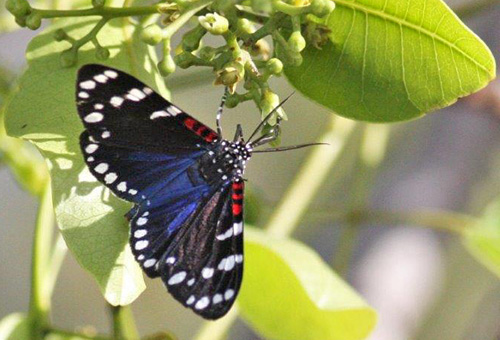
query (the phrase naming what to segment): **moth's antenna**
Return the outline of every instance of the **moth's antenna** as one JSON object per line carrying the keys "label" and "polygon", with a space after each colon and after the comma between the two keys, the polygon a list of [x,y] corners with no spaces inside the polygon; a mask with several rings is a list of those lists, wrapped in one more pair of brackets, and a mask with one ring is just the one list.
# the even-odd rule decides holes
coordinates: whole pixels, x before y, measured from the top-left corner
{"label": "moth's antenna", "polygon": [[291,150],[303,148],[311,146],[322,145],[331,145],[327,143],[307,143],[309,144],[304,144],[292,146],[288,146],[282,147],[272,148],[260,150],[253,150],[252,153],[256,153],[273,152],[278,152]]}
{"label": "moth's antenna", "polygon": [[270,118],[277,110],[278,109],[296,92],[293,92],[288,96],[275,107],[259,124],[250,136],[247,142],[250,143],[252,138],[255,136],[255,135]]}
{"label": "moth's antenna", "polygon": [[222,137],[221,118],[222,116],[224,105],[226,101],[228,94],[228,87],[225,87],[225,90],[223,95],[221,101],[220,105],[217,111],[216,117],[217,133],[220,139]]}

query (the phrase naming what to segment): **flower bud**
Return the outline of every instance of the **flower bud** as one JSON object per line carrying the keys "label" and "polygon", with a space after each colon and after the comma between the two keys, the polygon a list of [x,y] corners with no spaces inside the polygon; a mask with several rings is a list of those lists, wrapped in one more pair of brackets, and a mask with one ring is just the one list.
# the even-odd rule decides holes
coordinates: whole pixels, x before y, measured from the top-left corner
{"label": "flower bud", "polygon": [[229,95],[227,98],[225,105],[228,108],[233,108],[237,106],[239,104],[240,100],[238,95],[236,94],[232,95]]}
{"label": "flower bud", "polygon": [[100,8],[104,6],[105,4],[105,0],[92,0],[92,6],[96,8]]}
{"label": "flower bud", "polygon": [[274,58],[269,59],[266,64],[266,70],[267,68],[268,72],[274,75],[277,75],[281,73],[283,69],[283,64],[280,59]]}
{"label": "flower bud", "polygon": [[274,126],[277,122],[277,117],[285,118],[285,114],[282,108],[275,109],[279,106],[280,102],[279,98],[276,94],[269,90],[264,90],[260,104],[261,111],[261,115],[262,119],[268,116],[272,111],[276,109],[275,114],[268,119],[267,124]]}
{"label": "flower bud", "polygon": [[332,12],[334,10],[335,6],[334,2],[330,0],[312,0],[311,5],[311,13],[315,15],[320,18],[325,16]]}
{"label": "flower bud", "polygon": [[244,18],[241,18],[237,20],[236,28],[237,30],[236,34],[241,33],[251,34],[255,32],[255,28],[254,26],[249,20]]}
{"label": "flower bud", "polygon": [[229,24],[227,19],[225,17],[221,16],[217,13],[209,13],[204,16],[199,16],[198,19],[201,25],[209,32],[214,35],[221,35],[227,32]]}
{"label": "flower bud", "polygon": [[34,30],[38,29],[41,25],[42,19],[41,15],[37,13],[32,13],[26,17],[26,22],[25,20],[26,25],[29,29]]}
{"label": "flower bud", "polygon": [[284,65],[291,66],[299,66],[303,63],[303,59],[300,53],[291,49],[289,46],[286,46],[276,45],[275,50],[277,58],[278,58],[282,61]]}
{"label": "flower bud", "polygon": [[57,41],[59,41],[66,40],[68,37],[67,33],[62,29],[57,29],[53,34],[54,39]]}
{"label": "flower bud", "polygon": [[176,67],[176,65],[173,59],[170,55],[171,54],[168,54],[164,56],[164,58],[157,65],[161,75],[165,77],[169,75],[175,71]]}
{"label": "flower bud", "polygon": [[228,86],[234,85],[243,79],[244,75],[244,66],[237,62],[231,62],[225,66],[222,70],[218,71],[216,79],[216,84],[222,84]]}
{"label": "flower bud", "polygon": [[77,60],[77,53],[72,47],[62,52],[60,56],[60,62],[62,66],[63,67],[67,68],[72,66],[76,64]]}
{"label": "flower bud", "polygon": [[204,46],[199,50],[198,54],[200,58],[207,61],[211,61],[215,56],[215,52],[216,52],[214,48],[209,46]]}
{"label": "flower bud", "polygon": [[15,22],[21,27],[26,27],[26,17],[24,16],[22,17],[17,17],[15,18]]}
{"label": "flower bud", "polygon": [[109,49],[105,48],[101,46],[97,46],[96,49],[95,54],[96,52],[96,58],[100,60],[106,60],[109,58],[110,54],[110,53]]}
{"label": "flower bud", "polygon": [[292,50],[296,52],[300,52],[305,48],[306,44],[306,42],[300,31],[296,31],[291,34],[291,35],[288,41],[288,44]]}
{"label": "flower bud", "polygon": [[265,60],[268,59],[271,53],[271,49],[270,46],[266,40],[262,39],[261,39],[251,46],[251,50],[250,51],[253,56],[257,56],[261,57]]}
{"label": "flower bud", "polygon": [[182,45],[184,50],[190,52],[195,50],[199,48],[200,42],[203,36],[205,35],[206,31],[202,26],[196,26],[196,27],[189,31],[185,33],[183,37],[182,38]]}
{"label": "flower bud", "polygon": [[163,37],[162,30],[158,25],[154,24],[148,26],[143,29],[140,36],[142,40],[146,43],[150,45],[156,45],[162,41]]}
{"label": "flower bud", "polygon": [[5,5],[8,11],[16,17],[22,17],[26,16],[31,12],[31,8],[29,4],[26,0],[8,0]]}
{"label": "flower bud", "polygon": [[173,59],[176,65],[183,69],[185,69],[191,66],[192,66],[193,62],[191,53],[189,52],[182,52],[174,57],[174,59]]}

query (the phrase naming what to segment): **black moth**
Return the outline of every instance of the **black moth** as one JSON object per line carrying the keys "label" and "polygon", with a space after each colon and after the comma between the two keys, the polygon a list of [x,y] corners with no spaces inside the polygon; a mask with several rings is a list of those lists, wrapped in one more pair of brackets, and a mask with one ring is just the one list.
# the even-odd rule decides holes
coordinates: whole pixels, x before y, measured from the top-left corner
{"label": "black moth", "polygon": [[307,146],[312,144],[254,151],[254,148],[274,140],[277,135],[278,128],[253,140],[272,113],[255,129],[248,141],[244,141],[240,124],[232,141],[222,139],[220,121],[225,95],[217,113],[217,132],[204,125],[162,97],[140,81],[126,73],[106,66],[91,64],[82,67],[78,73],[76,88],[77,109],[85,128],[80,137],[82,153],[91,173],[117,196],[135,204],[127,216],[130,221],[130,245],[135,258],[149,277],[160,277],[174,298],[204,318],[217,319],[226,314],[233,304],[241,286],[243,271],[243,209],[244,187],[243,175],[246,163],[255,152],[280,151]]}

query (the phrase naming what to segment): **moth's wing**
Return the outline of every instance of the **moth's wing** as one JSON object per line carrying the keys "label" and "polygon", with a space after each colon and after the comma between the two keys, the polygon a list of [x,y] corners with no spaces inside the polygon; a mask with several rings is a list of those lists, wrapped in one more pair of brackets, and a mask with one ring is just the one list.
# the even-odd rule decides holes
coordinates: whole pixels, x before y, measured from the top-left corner
{"label": "moth's wing", "polygon": [[[161,276],[169,292],[186,307],[191,308],[194,312],[207,319],[217,319],[226,314],[233,304],[240,288],[243,274],[243,225],[242,216],[243,182],[237,182],[215,191],[200,201],[185,204],[184,208],[170,204],[157,206],[153,209],[141,206],[137,214],[131,221],[132,230],[131,239],[132,250],[144,269],[152,276]],[[179,225],[179,220],[185,220]]]}
{"label": "moth's wing", "polygon": [[105,66],[92,64],[84,66],[79,70],[76,88],[77,104],[78,112],[86,128],[80,138],[81,149],[89,169],[98,180],[108,187],[119,197],[136,203],[151,200],[157,195],[164,196],[166,192],[171,191],[180,185],[189,188],[205,184],[194,169],[197,158],[205,152],[211,140],[218,137],[213,131],[174,106],[141,82],[128,74]]}
{"label": "moth's wing", "polygon": [[78,112],[89,135],[97,142],[153,152],[168,152],[175,150],[180,153],[184,150],[192,150],[206,145],[218,137],[215,132],[190,116],[158,94],[146,85],[130,75],[121,71],[106,66],[94,64],[82,66],[78,73],[76,87],[76,98]]}

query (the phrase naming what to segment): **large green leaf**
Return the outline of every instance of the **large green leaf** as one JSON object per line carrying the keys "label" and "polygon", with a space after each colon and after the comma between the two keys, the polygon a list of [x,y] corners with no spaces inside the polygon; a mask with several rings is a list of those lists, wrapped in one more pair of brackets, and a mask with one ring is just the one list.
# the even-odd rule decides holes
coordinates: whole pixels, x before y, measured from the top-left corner
{"label": "large green leaf", "polygon": [[29,323],[27,319],[23,314],[19,313],[15,313],[7,316],[0,320],[0,340],[28,340],[32,337],[30,337]]}
{"label": "large green leaf", "polygon": [[484,43],[460,21],[456,15],[440,0],[335,0],[336,8],[325,22],[331,30],[329,43],[320,50],[310,46],[303,52],[304,62],[300,67],[286,67],[285,73],[292,84],[305,95],[343,116],[359,120],[378,122],[400,121],[415,118],[428,112],[451,104],[459,98],[483,88],[495,75],[495,62],[491,53]]}
{"label": "large green leaf", "polygon": [[[77,67],[61,68],[59,61],[60,52],[68,48],[68,44],[54,41],[52,36],[55,29],[63,28],[73,37],[81,37],[88,33],[96,23],[96,19],[69,18],[59,20],[30,42],[27,51],[28,69],[21,78],[19,90],[7,107],[6,116],[6,128],[9,135],[26,139],[35,144],[45,158],[51,173],[54,205],[58,224],[69,248],[81,265],[95,277],[106,299],[113,305],[123,305],[131,302],[145,289],[141,271],[134,260],[128,245],[128,226],[124,216],[131,205],[118,199],[96,181],[85,166],[79,147],[79,136],[83,127],[77,115],[74,94]],[[99,34],[99,42],[110,49],[111,57],[106,63],[131,73],[164,93],[163,83],[154,70],[156,61],[153,53],[142,43],[133,43],[140,40],[131,38],[136,33],[133,25],[125,19],[113,19]],[[79,65],[95,62],[93,45],[86,44],[79,53]]]}
{"label": "large green leaf", "polygon": [[245,264],[244,280],[238,301],[242,315],[251,325],[267,339],[284,340],[296,339],[305,340],[346,340],[365,339],[375,326],[376,314],[353,290],[328,267],[315,252],[306,246],[290,239],[283,239],[272,237],[264,232],[246,227]]}
{"label": "large green leaf", "polygon": [[482,217],[475,226],[466,230],[463,240],[467,248],[476,259],[488,268],[500,278],[500,199],[490,204],[485,211]]}

